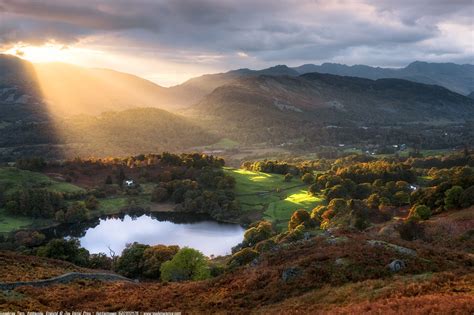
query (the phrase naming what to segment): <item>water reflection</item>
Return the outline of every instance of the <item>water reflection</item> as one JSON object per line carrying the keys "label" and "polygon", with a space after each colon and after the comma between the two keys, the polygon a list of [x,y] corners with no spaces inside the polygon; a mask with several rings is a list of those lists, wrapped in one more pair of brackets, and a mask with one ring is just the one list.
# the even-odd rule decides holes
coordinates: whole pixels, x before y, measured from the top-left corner
{"label": "water reflection", "polygon": [[85,223],[61,227],[49,232],[57,235],[78,237],[83,247],[88,249],[90,253],[109,252],[108,246],[117,254],[121,253],[127,243],[137,242],[152,245],[160,244],[186,246],[198,249],[206,255],[225,255],[231,253],[231,248],[241,242],[243,238],[244,229],[240,225],[220,223],[203,216],[193,216],[178,214],[147,214],[139,213],[134,215],[124,214],[118,216],[106,217]]}

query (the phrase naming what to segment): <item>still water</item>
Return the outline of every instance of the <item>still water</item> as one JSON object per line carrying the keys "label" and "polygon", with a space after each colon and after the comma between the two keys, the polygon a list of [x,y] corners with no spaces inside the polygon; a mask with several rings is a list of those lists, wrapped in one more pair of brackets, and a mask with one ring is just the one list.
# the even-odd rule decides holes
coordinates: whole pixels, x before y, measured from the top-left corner
{"label": "still water", "polygon": [[151,245],[158,245],[156,244],[185,246],[197,249],[208,256],[212,255],[217,256],[231,254],[231,248],[243,240],[244,229],[240,225],[221,223],[208,218],[202,218],[164,217],[147,214],[136,216],[124,215],[120,217],[110,217],[99,219],[92,227],[85,227],[80,235],[71,235],[79,237],[82,247],[86,248],[91,253],[97,253],[101,252],[109,254],[109,246],[116,254],[120,254],[127,244],[135,242]]}

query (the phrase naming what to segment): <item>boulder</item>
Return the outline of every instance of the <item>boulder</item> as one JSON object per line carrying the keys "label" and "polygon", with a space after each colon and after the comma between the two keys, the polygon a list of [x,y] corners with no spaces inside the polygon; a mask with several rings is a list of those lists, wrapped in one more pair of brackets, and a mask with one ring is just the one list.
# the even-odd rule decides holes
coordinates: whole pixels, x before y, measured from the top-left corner
{"label": "boulder", "polygon": [[407,267],[404,261],[400,260],[396,259],[398,260],[393,260],[388,266],[391,271],[394,272],[398,272]]}

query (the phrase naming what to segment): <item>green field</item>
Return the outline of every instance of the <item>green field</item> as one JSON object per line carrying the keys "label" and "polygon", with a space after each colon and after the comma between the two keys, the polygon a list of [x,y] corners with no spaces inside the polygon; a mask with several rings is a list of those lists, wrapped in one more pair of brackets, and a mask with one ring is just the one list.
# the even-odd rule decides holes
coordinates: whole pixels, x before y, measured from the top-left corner
{"label": "green field", "polygon": [[[52,191],[56,191],[66,193],[83,191],[83,189],[70,183],[56,181],[43,174],[19,169],[12,167],[2,167],[0,170],[0,187],[4,189],[4,192],[8,195],[22,188],[45,188]],[[44,226],[51,224],[52,220],[40,219],[35,219],[22,216],[14,216],[6,213],[4,209],[0,209],[0,233],[10,232],[22,228],[36,226]]]}
{"label": "green field", "polygon": [[282,229],[286,228],[287,223],[294,211],[298,209],[305,209],[309,211],[324,200],[322,198],[309,195],[306,190],[306,186],[296,176],[291,182],[285,182],[283,175],[256,172],[239,169],[225,168],[225,171],[236,178],[236,197],[241,205],[244,212],[257,211],[263,214],[264,218],[275,222],[278,228]]}
{"label": "green field", "polygon": [[0,170],[0,187],[4,188],[7,194],[22,188],[45,188],[52,191],[67,193],[83,191],[83,189],[70,183],[57,181],[52,179],[45,175],[40,173],[22,170],[12,167],[2,167]]}

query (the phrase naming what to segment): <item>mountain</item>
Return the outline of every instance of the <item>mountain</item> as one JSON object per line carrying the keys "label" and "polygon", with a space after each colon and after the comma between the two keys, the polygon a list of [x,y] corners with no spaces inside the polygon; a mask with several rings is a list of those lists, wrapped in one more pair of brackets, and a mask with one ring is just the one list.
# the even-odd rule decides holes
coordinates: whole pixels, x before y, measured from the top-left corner
{"label": "mountain", "polygon": [[254,139],[277,138],[282,140],[306,136],[316,136],[311,132],[315,127],[330,126],[375,126],[406,125],[419,123],[434,124],[461,122],[474,119],[474,100],[450,91],[442,87],[422,84],[400,79],[383,79],[375,80],[316,73],[309,73],[298,77],[282,76],[264,76],[241,78],[216,89],[186,113],[199,119],[206,125],[218,132],[241,139],[249,135]]}
{"label": "mountain", "polygon": [[262,75],[281,76],[279,75],[297,76],[300,74],[295,70],[290,68],[285,65],[278,65],[270,68],[260,70],[242,69],[234,70],[224,73],[212,74],[208,74],[188,80],[182,84],[169,88],[170,99],[171,98],[175,99],[175,104],[180,104],[181,107],[188,107],[200,101],[208,94],[218,87],[229,83],[237,79],[245,77],[252,77]]}
{"label": "mountain", "polygon": [[389,78],[396,78],[408,80],[421,83],[439,85],[447,88],[455,92],[466,95],[474,91],[474,65],[468,64],[461,65],[452,63],[432,63],[416,61],[401,69],[373,67],[362,65],[356,65],[350,66],[332,63],[325,63],[321,65],[308,64],[292,68],[301,74],[314,72],[357,77],[372,79]]}
{"label": "mountain", "polygon": [[178,106],[174,103],[174,99],[169,93],[168,89],[136,76],[111,70],[87,68],[60,63],[34,64],[16,57],[2,54],[0,58],[0,113],[4,113],[1,108],[22,105],[29,106],[31,111],[36,111],[39,107],[44,112],[48,112],[53,115],[68,116],[80,114],[90,114],[95,115],[107,111],[141,107],[156,107],[171,110]]}

